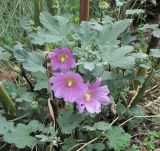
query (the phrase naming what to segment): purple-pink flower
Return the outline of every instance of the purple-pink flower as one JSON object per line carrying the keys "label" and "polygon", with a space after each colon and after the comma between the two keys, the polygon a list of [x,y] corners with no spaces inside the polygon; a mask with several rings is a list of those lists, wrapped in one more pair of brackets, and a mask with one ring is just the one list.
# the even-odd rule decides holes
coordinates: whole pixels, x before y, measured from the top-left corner
{"label": "purple-pink flower", "polygon": [[59,71],[63,72],[71,70],[74,66],[75,68],[76,62],[73,56],[72,57],[72,53],[69,49],[65,48],[56,48],[51,54],[50,56],[52,68],[53,71]]}
{"label": "purple-pink flower", "polygon": [[75,101],[84,94],[85,89],[85,85],[83,84],[83,80],[81,76],[77,73],[69,72],[65,73],[60,73],[54,74],[56,75],[51,78],[51,82],[53,85],[51,86],[51,90],[55,91],[54,92],[55,97],[59,98],[63,98],[65,102],[73,102]]}
{"label": "purple-pink flower", "polygon": [[82,113],[84,111],[85,107],[87,111],[91,113],[97,113],[101,112],[101,104],[104,105],[108,105],[110,101],[109,96],[108,98],[109,91],[107,86],[100,86],[101,84],[101,82],[98,78],[94,84],[90,84],[89,82],[86,84],[87,88],[85,91],[84,95],[82,97],[78,98],[76,102],[77,102],[77,107],[80,113],[81,112]]}

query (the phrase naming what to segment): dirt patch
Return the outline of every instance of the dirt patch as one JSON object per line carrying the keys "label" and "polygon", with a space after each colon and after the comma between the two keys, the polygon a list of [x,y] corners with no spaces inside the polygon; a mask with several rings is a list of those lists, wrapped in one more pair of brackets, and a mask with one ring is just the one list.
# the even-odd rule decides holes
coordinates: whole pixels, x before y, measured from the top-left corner
{"label": "dirt patch", "polygon": [[16,80],[17,76],[17,75],[14,71],[9,68],[5,67],[1,67],[0,70],[0,81],[3,80],[7,79],[10,80]]}

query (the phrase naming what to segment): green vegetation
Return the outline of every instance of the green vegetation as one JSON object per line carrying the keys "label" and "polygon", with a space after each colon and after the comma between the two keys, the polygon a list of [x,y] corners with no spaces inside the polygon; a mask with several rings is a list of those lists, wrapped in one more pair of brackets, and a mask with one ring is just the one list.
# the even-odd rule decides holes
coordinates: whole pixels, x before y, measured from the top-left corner
{"label": "green vegetation", "polygon": [[[159,150],[160,108],[160,46],[159,10],[160,2],[156,1],[144,1],[144,2],[129,0],[130,1],[118,0],[112,1],[90,0],[90,20],[79,23],[80,14],[79,10],[80,6],[79,0],[19,0],[1,0],[0,3],[0,124],[0,150],[10,150],[14,147],[15,151],[21,150],[27,151],[36,150],[47,151],[45,150],[55,151],[59,150],[66,151],[126,151]],[[56,82],[51,83],[53,76],[56,76],[59,70],[54,71],[54,64],[51,59],[49,54],[54,53],[55,48],[66,48],[71,50],[73,56],[76,61],[76,64],[71,71],[81,76],[88,89],[82,99],[90,98],[93,94],[86,83],[89,82],[94,84],[97,79],[101,79],[101,86],[96,83],[95,87],[102,89],[107,85],[109,92],[109,96],[110,104],[104,105],[102,96],[100,106],[102,104],[100,113],[89,113],[94,108],[96,112],[98,107],[92,104],[83,113],[79,113],[80,109],[77,106],[77,100],[64,100],[60,95],[56,98],[53,86]],[[62,62],[69,58],[64,52]],[[56,60],[61,61],[60,55]],[[76,85],[75,80],[70,84]],[[57,86],[61,87],[61,83]]]}

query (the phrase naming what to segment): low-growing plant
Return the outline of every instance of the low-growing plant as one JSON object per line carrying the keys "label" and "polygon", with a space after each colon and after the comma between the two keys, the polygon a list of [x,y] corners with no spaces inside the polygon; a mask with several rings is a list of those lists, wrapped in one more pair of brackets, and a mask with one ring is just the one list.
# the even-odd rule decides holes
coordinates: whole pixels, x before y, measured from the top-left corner
{"label": "low-growing plant", "polygon": [[[0,133],[3,137],[4,141],[10,144],[14,143],[17,148],[33,148],[37,146],[42,150],[47,147],[51,149],[53,148],[66,151],[73,150],[79,151],[84,150],[90,151],[95,150],[113,150],[118,151],[130,149],[131,134],[130,130],[136,129],[143,122],[145,113],[140,104],[146,90],[150,85],[151,81],[154,76],[154,70],[152,70],[152,62],[149,67],[144,65],[144,60],[148,63],[155,59],[160,57],[158,49],[151,49],[150,53],[140,52],[130,44],[136,38],[128,33],[132,23],[131,19],[116,20],[108,16],[101,17],[101,22],[93,19],[89,21],[84,21],[79,24],[75,23],[70,16],[54,16],[47,12],[41,12],[39,18],[41,26],[35,27],[32,26],[26,31],[29,36],[29,40],[34,44],[35,48],[34,50],[25,46],[19,42],[13,42],[12,45],[3,45],[0,49],[0,61],[12,63],[14,59],[16,68],[8,67],[16,72],[19,85],[14,81],[4,80],[2,81],[5,88],[6,95],[9,96],[18,112],[18,117],[14,120],[11,112],[3,111],[0,115]],[[158,136],[151,134],[149,139],[144,143],[149,149],[155,147],[149,144]],[[142,67],[148,70],[147,76],[138,75],[136,71]],[[124,35],[129,35],[130,39],[127,43]],[[137,89],[134,89],[134,81],[138,81]],[[44,50],[40,50],[36,45],[43,45]],[[134,144],[130,150],[138,150]],[[6,100],[5,96],[0,102],[3,104]],[[128,15],[135,12],[128,11]],[[98,6],[103,9],[101,5]]]}
{"label": "low-growing plant", "polygon": [[155,150],[156,149],[156,145],[155,142],[158,137],[159,139],[159,133],[156,131],[150,131],[149,136],[144,140],[143,145],[147,147],[146,148],[150,150],[150,149]]}

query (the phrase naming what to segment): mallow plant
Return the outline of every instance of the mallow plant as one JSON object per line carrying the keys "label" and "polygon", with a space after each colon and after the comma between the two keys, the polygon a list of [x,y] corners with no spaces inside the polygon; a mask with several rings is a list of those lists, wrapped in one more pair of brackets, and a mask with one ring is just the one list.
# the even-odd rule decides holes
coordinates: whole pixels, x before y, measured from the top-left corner
{"label": "mallow plant", "polygon": [[[130,130],[136,129],[143,119],[135,119],[134,116],[140,116],[144,115],[144,111],[140,106],[138,100],[134,104],[134,99],[138,91],[133,94],[130,93],[134,90],[132,85],[134,80],[138,80],[143,85],[147,80],[143,77],[137,77],[135,73],[136,69],[142,64],[137,61],[145,58],[142,54],[135,52],[133,47],[122,42],[123,34],[129,30],[132,20],[128,19],[116,21],[108,16],[104,17],[101,23],[93,19],[87,22],[82,22],[79,24],[75,24],[70,20],[69,16],[53,16],[47,12],[41,12],[40,17],[41,26],[28,31],[29,38],[34,45],[39,47],[33,51],[29,49],[24,49],[22,45],[18,43],[12,47],[5,46],[0,50],[0,54],[4,56],[8,55],[7,60],[14,58],[18,67],[23,70],[23,74],[19,74],[27,81],[25,86],[21,89],[12,84],[12,88],[8,87],[8,82],[4,81],[2,82],[16,105],[21,120],[16,123],[9,121],[5,118],[3,113],[0,114],[0,121],[5,124],[0,125],[0,133],[3,137],[4,141],[15,144],[19,148],[23,148],[28,147],[33,148],[38,145],[41,149],[48,146],[66,151],[73,150],[88,150],[86,151],[95,150],[114,150],[116,151],[127,150],[131,140]],[[25,87],[30,80],[29,86],[32,85],[31,89]],[[46,61],[45,53],[49,54]],[[32,115],[25,114],[28,110]],[[26,79],[27,75],[31,78]],[[26,141],[19,141],[19,139],[24,140]],[[43,47],[43,51],[39,49]],[[42,44],[42,47],[37,46]]]}
{"label": "mallow plant", "polygon": [[110,100],[108,96],[109,92],[107,86],[100,86],[101,84],[101,80],[97,78],[95,82],[96,83],[91,84],[90,82],[84,83],[82,78],[80,74],[70,71],[75,65],[76,67],[76,62],[72,55],[71,51],[69,49],[65,48],[58,48],[51,53],[51,64],[54,72],[59,71],[59,73],[55,73],[53,77],[52,77],[50,81],[52,85],[50,90],[53,90],[55,97],[59,98],[63,98],[66,103],[71,102],[75,102],[79,112],[83,112],[85,108],[86,108],[88,112],[93,113],[99,113],[101,110],[101,104],[106,105],[110,102]]}

